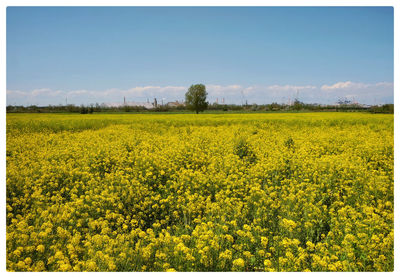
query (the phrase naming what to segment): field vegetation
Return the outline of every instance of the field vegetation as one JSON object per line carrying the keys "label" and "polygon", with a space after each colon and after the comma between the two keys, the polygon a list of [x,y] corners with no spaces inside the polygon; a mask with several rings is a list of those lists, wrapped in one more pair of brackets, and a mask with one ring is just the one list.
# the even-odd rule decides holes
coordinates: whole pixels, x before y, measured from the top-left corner
{"label": "field vegetation", "polygon": [[394,144],[393,115],[358,113],[324,113],[212,114],[112,114],[7,114],[6,172],[7,176],[7,270],[12,271],[393,271],[393,148]]}
{"label": "field vegetation", "polygon": [[[253,104],[236,105],[234,104],[219,104],[215,103],[207,105],[207,110],[203,111],[206,113],[225,113],[229,112],[238,113],[286,112],[292,112],[296,111],[303,112],[353,112],[365,112],[390,114],[394,114],[394,104],[389,104],[370,106],[365,106],[358,104],[323,105],[317,104],[306,104],[297,100],[291,105],[274,103],[261,105]],[[116,107],[112,107],[96,104],[97,105],[83,106],[68,105],[46,106],[12,106],[10,105],[6,107],[7,113],[78,113],[82,114],[105,113],[160,113],[165,112],[172,113],[191,113],[188,105],[180,105],[176,107],[171,107],[167,105],[159,105],[153,108],[146,108],[142,106],[130,106],[128,105]]]}

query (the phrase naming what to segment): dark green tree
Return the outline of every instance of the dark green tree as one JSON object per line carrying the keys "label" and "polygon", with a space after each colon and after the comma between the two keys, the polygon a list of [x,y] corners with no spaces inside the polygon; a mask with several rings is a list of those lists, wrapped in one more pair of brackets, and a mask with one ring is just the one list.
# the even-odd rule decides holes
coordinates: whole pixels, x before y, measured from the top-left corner
{"label": "dark green tree", "polygon": [[207,96],[206,88],[205,85],[201,84],[196,84],[191,86],[188,90],[185,95],[186,104],[188,108],[189,109],[197,112],[195,113],[198,114],[198,112],[204,111],[208,106],[208,104],[206,100]]}
{"label": "dark green tree", "polygon": [[305,104],[296,98],[293,104],[293,110],[297,110],[297,111],[302,109],[304,105]]}

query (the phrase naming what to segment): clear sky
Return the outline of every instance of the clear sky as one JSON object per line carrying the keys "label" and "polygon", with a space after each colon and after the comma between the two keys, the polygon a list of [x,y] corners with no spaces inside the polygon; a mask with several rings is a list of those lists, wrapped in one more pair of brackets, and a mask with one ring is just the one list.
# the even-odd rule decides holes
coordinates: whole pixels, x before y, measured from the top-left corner
{"label": "clear sky", "polygon": [[7,7],[7,104],[40,105],[66,103],[85,104],[99,102],[123,102],[123,95],[130,101],[143,101],[155,97],[169,101],[182,100],[187,89],[191,84],[202,83],[206,85],[211,102],[224,99],[225,103],[239,103],[245,99],[252,103],[284,102],[298,95],[299,99],[306,102],[333,103],[342,97],[364,103],[393,103],[393,8],[386,7],[170,7]]}

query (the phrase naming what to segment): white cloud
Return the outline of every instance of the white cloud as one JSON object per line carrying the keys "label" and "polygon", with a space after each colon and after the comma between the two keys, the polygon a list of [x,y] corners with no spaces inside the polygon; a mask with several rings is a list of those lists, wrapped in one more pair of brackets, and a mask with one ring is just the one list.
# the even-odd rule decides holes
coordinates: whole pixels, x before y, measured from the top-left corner
{"label": "white cloud", "polygon": [[240,92],[245,89],[240,85],[225,85],[227,86],[219,85],[207,84],[206,87],[207,92],[211,95],[219,96],[229,94],[227,95],[236,94],[237,92],[241,93]]}
{"label": "white cloud", "polygon": [[[213,103],[218,99],[221,104],[222,99],[227,103],[233,103],[240,104],[247,100],[250,103],[269,103],[274,102],[283,103],[298,97],[300,101],[311,103],[333,103],[337,102],[339,98],[344,98],[353,99],[361,103],[371,104],[380,103],[393,103],[393,83],[386,82],[382,82],[371,84],[346,81],[333,84],[325,84],[321,86],[309,85],[269,85],[265,86],[255,85],[245,87],[237,84],[225,85],[207,84],[208,100]],[[113,88],[105,90],[73,90],[69,91],[55,90],[47,88],[36,89],[31,91],[11,90],[7,90],[7,105],[52,105],[65,104],[66,101],[77,105],[95,103],[123,102],[124,97],[131,102],[142,102],[151,101],[155,98],[167,101],[183,100],[186,92],[188,88],[184,86],[140,86],[127,89],[123,89]]]}
{"label": "white cloud", "polygon": [[374,104],[387,103],[393,103],[393,98],[394,90],[393,83],[386,82],[370,83],[359,83],[348,81],[344,82],[338,82],[334,84],[330,85],[321,85],[321,91],[326,99],[341,98],[346,98],[350,100],[354,100],[360,103]]}
{"label": "white cloud", "polygon": [[164,99],[168,101],[182,100],[187,89],[185,86],[144,86],[142,87],[135,87],[128,89],[111,88],[111,89],[95,91],[96,90],[73,90],[69,91],[53,90],[46,88],[37,89],[30,91],[7,90],[7,105],[55,105],[68,103],[72,103],[77,105],[84,104],[110,102],[123,102],[124,98],[128,101],[146,102],[148,98],[152,102],[153,98]]}
{"label": "white cloud", "polygon": [[351,90],[349,89],[354,90],[370,88],[391,88],[393,87],[393,83],[385,82],[371,83],[373,84],[363,83],[359,83],[348,81],[344,82],[338,82],[332,85],[323,85],[321,86],[321,90],[327,91],[332,90],[344,90],[342,89]]}
{"label": "white cloud", "polygon": [[47,88],[43,88],[41,89],[36,89],[31,92],[31,95],[34,96],[56,96],[62,93],[63,92],[59,90],[55,91]]}
{"label": "white cloud", "polygon": [[312,89],[316,89],[316,86],[309,85],[303,86],[285,85],[273,85],[266,87],[270,90],[279,91],[293,91],[302,90],[307,89],[305,90]]}
{"label": "white cloud", "polygon": [[7,97],[9,96],[13,97],[11,96],[24,96],[29,95],[26,92],[18,90],[8,90],[6,91]]}
{"label": "white cloud", "polygon": [[66,92],[66,95],[69,96],[80,96],[84,95],[83,96],[87,94],[88,94],[92,93],[86,90],[73,90],[75,91],[70,91]]}
{"label": "white cloud", "polygon": [[[321,88],[323,90],[328,90],[345,89],[356,89],[365,88],[369,86],[371,86],[371,84],[358,83],[350,82],[352,81],[348,81],[344,82],[338,82],[332,85],[322,85]],[[375,83],[374,85],[376,85]]]}

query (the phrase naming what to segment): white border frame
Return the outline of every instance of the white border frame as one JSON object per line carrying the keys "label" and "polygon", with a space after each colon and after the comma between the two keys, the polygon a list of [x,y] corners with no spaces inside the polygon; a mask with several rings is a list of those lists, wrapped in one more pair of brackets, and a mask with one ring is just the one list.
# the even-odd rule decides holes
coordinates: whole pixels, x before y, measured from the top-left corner
{"label": "white border frame", "polygon": [[[394,191],[395,200],[394,203],[395,215],[394,219],[395,233],[394,239],[395,249],[394,272],[388,273],[276,273],[207,273],[206,275],[216,276],[219,275],[238,277],[244,275],[249,275],[261,277],[267,275],[277,276],[296,275],[307,277],[312,276],[316,277],[322,275],[326,276],[341,275],[349,277],[354,275],[373,276],[371,275],[388,276],[393,276],[400,272],[399,255],[400,235],[397,236],[398,229],[395,227],[400,227],[399,214],[398,198],[400,191],[398,184],[399,175],[399,166],[400,152],[398,148],[397,143],[399,136],[400,99],[397,93],[399,86],[399,57],[400,45],[399,41],[400,19],[400,1],[396,0],[383,0],[379,1],[373,0],[339,0],[335,1],[331,0],[322,1],[308,0],[283,0],[279,1],[265,0],[250,0],[246,1],[240,0],[216,0],[212,1],[208,0],[191,0],[187,1],[177,0],[164,1],[160,0],[137,1],[117,0],[80,0],[39,0],[35,1],[23,0],[4,0],[0,2],[0,84],[1,88],[0,101],[0,182],[1,186],[0,201],[1,228],[0,239],[0,269],[1,273],[11,277],[19,276],[40,277],[45,276],[49,277],[55,274],[55,273],[14,273],[6,272],[6,165],[5,161],[6,145],[6,46],[6,7],[9,6],[390,6],[394,7],[394,82],[395,126],[394,130],[395,146],[394,162],[395,166],[394,177],[395,182]],[[165,276],[179,276],[183,277],[189,275],[197,277],[202,277],[205,273],[126,273],[56,273],[61,276],[83,275],[87,276],[110,275],[127,276],[138,275],[142,277]]]}

